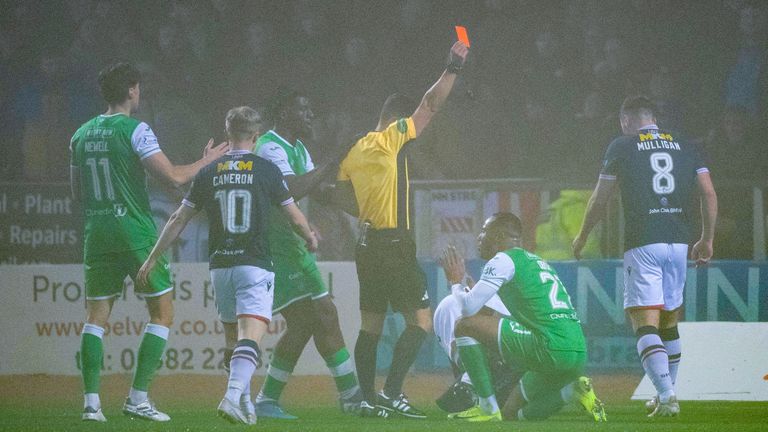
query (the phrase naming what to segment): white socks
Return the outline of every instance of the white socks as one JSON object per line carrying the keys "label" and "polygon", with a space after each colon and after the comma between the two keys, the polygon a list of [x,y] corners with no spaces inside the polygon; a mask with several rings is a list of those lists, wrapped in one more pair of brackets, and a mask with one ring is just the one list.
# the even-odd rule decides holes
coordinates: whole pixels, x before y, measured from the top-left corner
{"label": "white socks", "polygon": [[660,402],[667,402],[670,397],[674,395],[672,380],[670,375],[668,354],[664,345],[658,333],[658,329],[652,326],[643,326],[637,330],[637,351],[639,355],[644,369],[657,391]]}

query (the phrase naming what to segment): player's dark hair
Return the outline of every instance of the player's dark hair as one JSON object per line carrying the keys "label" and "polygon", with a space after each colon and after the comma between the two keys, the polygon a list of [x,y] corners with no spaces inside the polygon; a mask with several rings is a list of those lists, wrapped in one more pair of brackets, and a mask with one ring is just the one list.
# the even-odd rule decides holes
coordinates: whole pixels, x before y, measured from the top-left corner
{"label": "player's dark hair", "polygon": [[261,117],[256,110],[246,106],[241,106],[229,110],[226,116],[225,125],[225,129],[229,139],[234,142],[239,142],[250,138],[260,131]]}
{"label": "player's dark hair", "polygon": [[394,93],[387,98],[382,108],[380,115],[380,120],[385,121],[391,119],[398,119],[410,116],[415,111],[416,105],[413,99],[400,93]]}
{"label": "player's dark hair", "polygon": [[500,212],[492,215],[494,218],[493,225],[502,227],[505,231],[511,235],[518,235],[518,236],[522,234],[522,223],[520,219],[515,214],[508,212]]}
{"label": "player's dark hair", "polygon": [[642,95],[628,96],[623,102],[620,109],[620,114],[630,116],[655,117],[656,107],[655,103],[645,96]]}
{"label": "player's dark hair", "polygon": [[268,102],[265,110],[266,120],[270,125],[274,126],[279,119],[282,113],[286,111],[294,103],[297,98],[307,96],[306,92],[299,90],[283,86],[279,86],[274,96]]}
{"label": "player's dark hair", "polygon": [[141,81],[141,76],[139,71],[131,64],[122,62],[118,62],[110,65],[101,70],[98,76],[98,81],[100,88],[101,95],[108,104],[118,104],[124,102],[128,97],[128,90],[133,87]]}

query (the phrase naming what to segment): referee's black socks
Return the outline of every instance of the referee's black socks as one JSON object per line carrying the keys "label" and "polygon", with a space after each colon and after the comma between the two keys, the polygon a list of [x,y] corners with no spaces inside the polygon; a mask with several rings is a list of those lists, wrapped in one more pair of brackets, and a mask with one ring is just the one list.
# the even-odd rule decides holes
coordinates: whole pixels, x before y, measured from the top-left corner
{"label": "referee's black socks", "polygon": [[391,367],[384,388],[384,393],[391,398],[396,398],[400,395],[404,381],[408,371],[414,362],[425,338],[427,334],[421,327],[413,325],[408,325],[399,338],[394,348]]}

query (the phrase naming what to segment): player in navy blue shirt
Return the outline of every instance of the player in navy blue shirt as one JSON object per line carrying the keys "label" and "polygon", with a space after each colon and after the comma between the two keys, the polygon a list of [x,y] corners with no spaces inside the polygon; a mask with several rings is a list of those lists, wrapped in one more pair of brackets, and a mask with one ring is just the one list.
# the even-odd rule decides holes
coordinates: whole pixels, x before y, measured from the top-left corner
{"label": "player in navy blue shirt", "polygon": [[209,246],[211,277],[214,287],[217,310],[227,333],[236,331],[238,340],[231,357],[229,381],[227,391],[218,408],[219,415],[232,423],[255,424],[256,416],[250,397],[250,381],[261,356],[259,344],[272,316],[274,274],[267,236],[270,206],[279,206],[306,242],[309,251],[317,250],[317,240],[306,219],[295,203],[279,169],[270,162],[252,154],[251,149],[260,131],[260,118],[257,112],[247,106],[230,109],[226,118],[226,131],[232,150],[199,172],[181,206],[171,216],[147,260],[141,268],[136,280],[146,284],[147,276],[161,255],[181,233],[188,222],[199,210],[206,209],[209,221]]}
{"label": "player in navy blue shirt", "polygon": [[272,271],[271,255],[267,237],[270,205],[274,205],[284,207],[294,202],[280,171],[274,164],[253,154],[248,150],[232,150],[228,154],[201,170],[196,177],[189,192],[182,203],[194,209],[205,209],[209,219],[209,256],[211,269],[231,267],[239,265],[252,265]]}
{"label": "player in navy blue shirt", "polygon": [[660,129],[656,124],[654,104],[647,97],[637,96],[625,99],[620,111],[620,123],[624,135],[614,140],[607,150],[597,185],[589,202],[580,232],[573,242],[574,256],[578,259],[591,231],[604,214],[608,203],[618,184],[625,216],[624,303],[637,336],[637,349],[646,373],[657,389],[657,396],[647,404],[650,416],[674,416],[680,413],[674,387],[681,355],[681,346],[677,325],[687,270],[688,245],[692,238],[694,212],[701,208],[701,235],[692,248],[691,256],[699,266],[708,263],[713,253],[712,245],[717,208],[717,197],[707,168],[694,144],[682,137]]}

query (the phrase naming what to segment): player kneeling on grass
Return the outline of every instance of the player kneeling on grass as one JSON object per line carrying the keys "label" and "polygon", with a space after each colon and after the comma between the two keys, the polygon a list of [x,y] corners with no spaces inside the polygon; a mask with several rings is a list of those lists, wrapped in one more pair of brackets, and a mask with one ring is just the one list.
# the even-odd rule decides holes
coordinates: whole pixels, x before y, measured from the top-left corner
{"label": "player kneeling on grass", "polygon": [[265,234],[269,224],[270,205],[278,205],[305,241],[309,250],[316,251],[317,241],[304,216],[296,205],[278,168],[250,152],[259,129],[260,118],[252,108],[239,107],[229,110],[226,119],[226,130],[232,149],[223,157],[202,169],[196,177],[189,192],[178,209],[170,218],[149,257],[139,271],[138,280],[145,284],[150,272],[161,255],[181,233],[188,222],[200,209],[206,209],[209,221],[209,246],[211,277],[214,287],[219,318],[225,323],[237,321],[238,340],[231,358],[229,379],[226,393],[218,407],[218,415],[233,423],[255,424],[256,417],[250,397],[250,382],[261,354],[259,344],[272,315],[274,275],[269,244]]}
{"label": "player kneeling on grass", "polygon": [[[462,318],[462,308],[455,296],[447,295],[438,305],[435,309],[433,321],[433,328],[439,344],[450,358],[451,364],[456,380],[436,401],[437,406],[445,412],[452,413],[463,411],[476,405],[478,398],[468,374],[463,369],[455,343],[454,330],[457,321]],[[503,404],[521,375],[507,368],[499,358],[490,351],[489,356],[489,364],[494,386],[494,392],[499,403]],[[509,316],[509,312],[502,302],[498,295],[494,295],[481,309],[477,314],[494,315],[498,317]],[[468,276],[464,283],[468,286],[473,286],[474,283]]]}
{"label": "player kneeling on grass", "polygon": [[[479,399],[479,404],[460,413],[449,414],[449,418],[471,421],[497,421],[503,418],[494,392],[487,351],[497,353],[506,366],[522,375],[520,383],[513,391],[505,407],[505,419],[535,420],[545,419],[557,412],[568,402],[577,401],[597,421],[606,420],[603,405],[596,397],[588,378],[581,376],[586,360],[586,344],[579,320],[568,295],[554,270],[539,257],[521,248],[522,227],[519,218],[510,213],[497,213],[485,222],[478,238],[481,258],[490,260],[483,269],[481,280],[468,290],[461,282],[465,274],[465,264],[454,248],[448,248],[441,259],[447,279],[452,285],[452,296],[456,297],[464,317],[456,323],[454,334],[460,359],[469,376]],[[477,314],[496,293],[510,313],[511,317]]]}

